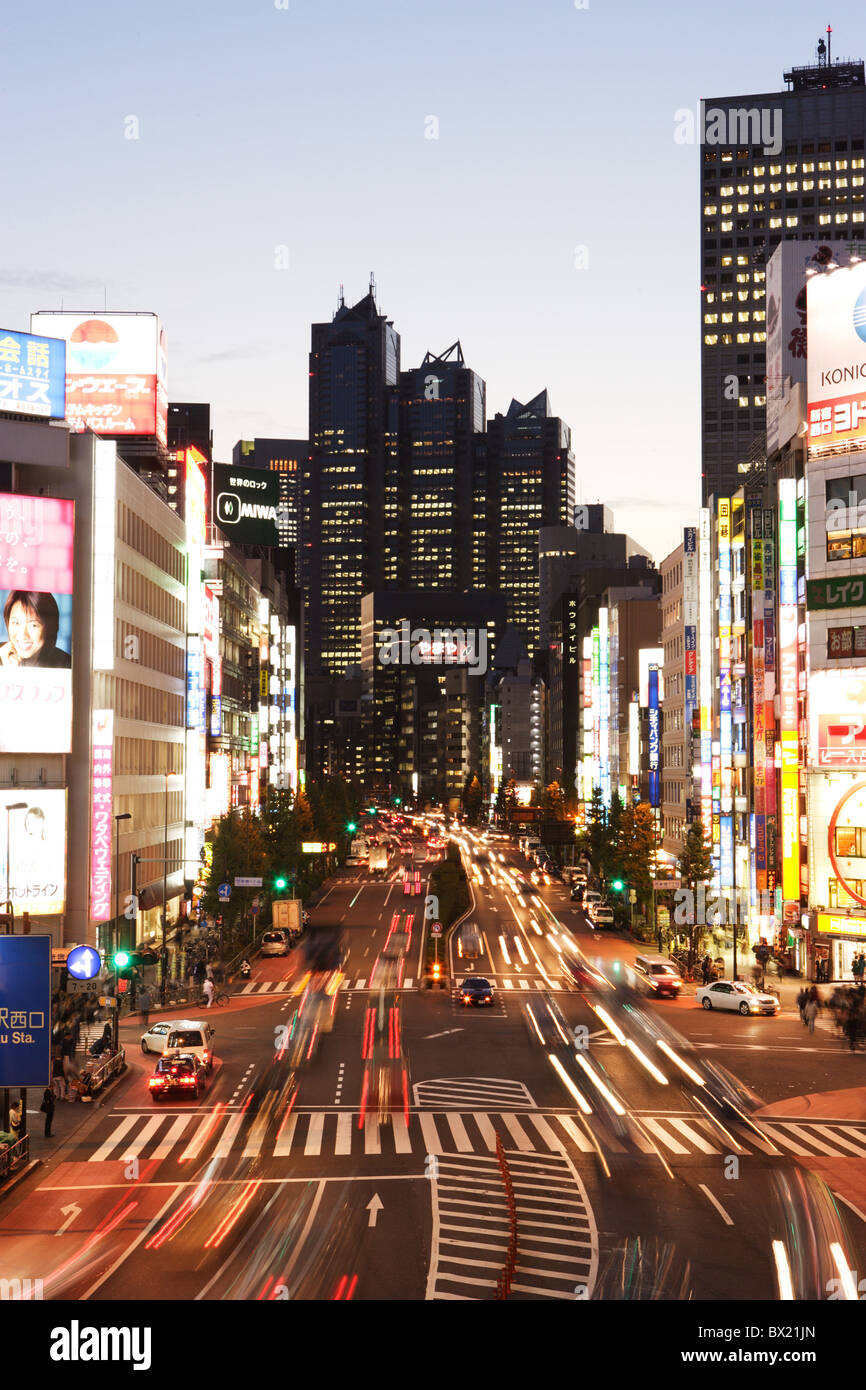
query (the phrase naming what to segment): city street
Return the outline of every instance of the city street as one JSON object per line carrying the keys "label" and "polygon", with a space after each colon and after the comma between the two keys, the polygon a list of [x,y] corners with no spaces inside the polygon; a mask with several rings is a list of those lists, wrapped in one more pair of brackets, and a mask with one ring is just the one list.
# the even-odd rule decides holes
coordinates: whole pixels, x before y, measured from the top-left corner
{"label": "city street", "polygon": [[[806,1038],[797,1016],[750,1020],[703,1013],[688,994],[674,1003],[604,998],[580,987],[565,967],[564,937],[608,960],[635,950],[617,937],[596,935],[560,886],[522,898],[505,889],[499,868],[480,852],[470,918],[482,928],[484,954],[471,968],[495,984],[490,1009],[461,1006],[454,990],[420,989],[424,896],[404,897],[398,871],[382,882],[346,868],[331,882],[313,913],[313,926],[340,926],[347,955],[332,1022],[313,1057],[291,1067],[284,1036],[305,985],[299,951],[260,963],[226,1010],[214,1010],[216,1065],[201,1100],[155,1105],[146,1086],[154,1061],[135,1050],[141,1027],[123,1025],[131,1074],[61,1150],[6,1202],[0,1240],[2,1265],[20,1278],[42,1271],[46,1297],[118,1300],[147,1292],[153,1299],[491,1299],[502,1268],[509,1230],[501,1157],[510,1175],[517,1215],[518,1253],[511,1298],[725,1298],[734,1272],[740,1297],[762,1301],[779,1297],[771,1243],[785,1237],[786,1215],[808,1169],[830,1172],[829,1184],[865,1212],[866,1116],[831,1112],[723,1115],[670,1057],[642,1042],[624,1047],[611,1030],[633,1010],[660,1018],[688,1042],[672,1050],[688,1064],[721,1064],[768,1101],[825,1090],[831,1067],[835,1091],[859,1086],[864,1058],[846,1056],[826,1029]],[[408,1099],[379,1123],[363,1052],[379,1018],[400,1020],[395,1051],[408,1076]],[[542,1047],[524,1010],[553,999],[570,1029],[587,1029],[586,1049]],[[393,923],[409,933],[401,987],[385,980],[383,950]],[[866,1219],[842,1204],[850,1267],[866,1257]],[[803,1262],[801,1296],[821,1296],[814,1282],[833,1273]],[[463,977],[451,937],[451,984]]]}

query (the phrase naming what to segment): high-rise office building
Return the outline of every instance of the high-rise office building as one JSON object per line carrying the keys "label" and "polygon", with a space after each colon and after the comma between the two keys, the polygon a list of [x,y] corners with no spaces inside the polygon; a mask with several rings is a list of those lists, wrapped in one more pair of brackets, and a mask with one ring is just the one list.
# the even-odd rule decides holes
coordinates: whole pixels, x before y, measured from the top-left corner
{"label": "high-rise office building", "polygon": [[531,653],[540,641],[539,601],[539,532],[543,526],[566,526],[572,524],[575,500],[575,462],[571,447],[571,430],[561,419],[552,414],[546,389],[525,405],[513,399],[506,415],[498,413],[488,425],[486,445],[486,524],[490,545],[488,586],[506,595],[507,622],[517,628]]}
{"label": "high-rise office building", "polygon": [[408,589],[469,590],[473,583],[473,475],[476,445],[486,422],[486,386],[480,375],[466,367],[459,340],[440,356],[428,352],[419,368],[400,373],[400,473],[403,481],[405,512],[400,529],[403,572]]}
{"label": "high-rise office building", "polygon": [[342,675],[347,668],[359,665],[361,657],[361,596],[398,582],[399,469],[398,464],[398,387],[401,341],[392,324],[376,307],[372,278],[368,294],[350,308],[342,300],[331,322],[313,324],[309,365],[309,449],[301,480],[301,576],[306,605],[307,670],[314,674]]}
{"label": "high-rise office building", "polygon": [[209,465],[213,459],[213,440],[210,403],[169,402],[167,424],[168,466],[168,503],[182,518],[186,519],[186,500],[185,495],[187,450],[197,450],[192,456],[196,463]]}
{"label": "high-rise office building", "polygon": [[863,62],[831,59],[829,31],[826,44],[822,38],[814,63],[785,72],[786,91],[708,99],[701,103],[701,112],[702,452],[702,498],[731,496],[742,483],[741,465],[746,466],[753,450],[760,451],[765,428],[767,311],[765,299],[766,262],[775,246],[785,239],[863,239],[866,166],[866,82]]}

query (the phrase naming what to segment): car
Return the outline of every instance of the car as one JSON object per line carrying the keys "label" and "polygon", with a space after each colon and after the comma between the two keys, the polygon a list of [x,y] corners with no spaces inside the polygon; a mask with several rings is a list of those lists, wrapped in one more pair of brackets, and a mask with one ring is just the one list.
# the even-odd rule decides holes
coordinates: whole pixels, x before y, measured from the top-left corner
{"label": "car", "polygon": [[141,1037],[140,1043],[142,1053],[165,1053],[168,1036],[172,1029],[177,1026],[176,1021],[170,1020],[162,1020],[151,1025]]}
{"label": "car", "polygon": [[174,1050],[165,1052],[157,1063],[155,1071],[148,1083],[152,1100],[157,1101],[165,1099],[175,1091],[197,1100],[206,1087],[206,1066],[193,1052]]}
{"label": "car", "polygon": [[551,999],[543,998],[536,1001],[528,1002],[523,1005],[524,1016],[530,1035],[546,1048],[553,1049],[572,1046],[574,1042],[574,1035],[558,1007]]}
{"label": "car", "polygon": [[595,927],[600,929],[611,928],[615,927],[615,919],[613,909],[605,905],[598,905],[591,914],[593,923]]}
{"label": "car", "polygon": [[638,986],[644,992],[659,997],[677,998],[682,988],[683,981],[677,968],[673,962],[663,957],[654,955],[638,955],[634,962],[634,969],[638,977]]}
{"label": "car", "polygon": [[587,890],[584,894],[584,900],[587,910],[591,911],[602,904],[602,896],[598,891],[592,890]]}
{"label": "car", "polygon": [[467,977],[458,988],[458,998],[461,1003],[467,1005],[493,1005],[493,987],[489,981],[482,977]]}
{"label": "car", "polygon": [[272,930],[264,933],[262,939],[260,952],[263,957],[270,957],[287,955],[288,945],[282,931]]}
{"label": "car", "polygon": [[195,1054],[202,1062],[208,1071],[212,1070],[213,1058],[213,1039],[216,1033],[206,1022],[191,1020],[182,1020],[173,1024],[167,1038],[166,1051],[179,1050]]}
{"label": "car", "polygon": [[408,875],[403,878],[403,892],[404,896],[411,896],[413,891],[413,880]]}
{"label": "car", "polygon": [[414,895],[421,895],[422,891],[422,885],[420,872],[416,871],[414,876],[413,885],[413,889]]}
{"label": "car", "polygon": [[585,886],[579,883],[574,883],[570,891],[570,900],[574,902],[582,902],[585,894]]}
{"label": "car", "polygon": [[705,1010],[718,1009],[736,1011],[742,1015],[763,1014],[777,1014],[780,1007],[779,999],[775,995],[763,994],[744,982],[721,980],[696,990],[696,998]]}

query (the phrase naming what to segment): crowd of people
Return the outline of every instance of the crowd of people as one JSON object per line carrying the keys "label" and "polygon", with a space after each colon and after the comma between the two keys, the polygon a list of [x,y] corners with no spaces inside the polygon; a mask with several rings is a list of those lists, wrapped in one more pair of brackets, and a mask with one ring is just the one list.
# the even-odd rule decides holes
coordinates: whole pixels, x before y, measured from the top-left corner
{"label": "crowd of people", "polygon": [[796,998],[802,1024],[814,1033],[816,1020],[823,1009],[827,1009],[832,1017],[838,1034],[846,1040],[851,1051],[855,1051],[861,1039],[866,1038],[866,985],[863,981],[863,970],[853,970],[856,983],[852,985],[837,984],[827,1000],[823,999],[816,985],[804,986]]}

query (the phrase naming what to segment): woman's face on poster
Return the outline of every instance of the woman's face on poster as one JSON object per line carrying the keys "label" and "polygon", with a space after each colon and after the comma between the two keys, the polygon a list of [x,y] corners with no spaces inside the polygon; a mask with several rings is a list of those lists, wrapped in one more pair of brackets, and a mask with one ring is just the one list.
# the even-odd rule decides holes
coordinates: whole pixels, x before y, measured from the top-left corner
{"label": "woman's face on poster", "polygon": [[19,661],[30,660],[36,656],[44,645],[44,624],[33,609],[28,608],[22,602],[18,601],[12,606],[7,623],[9,640],[13,651]]}

